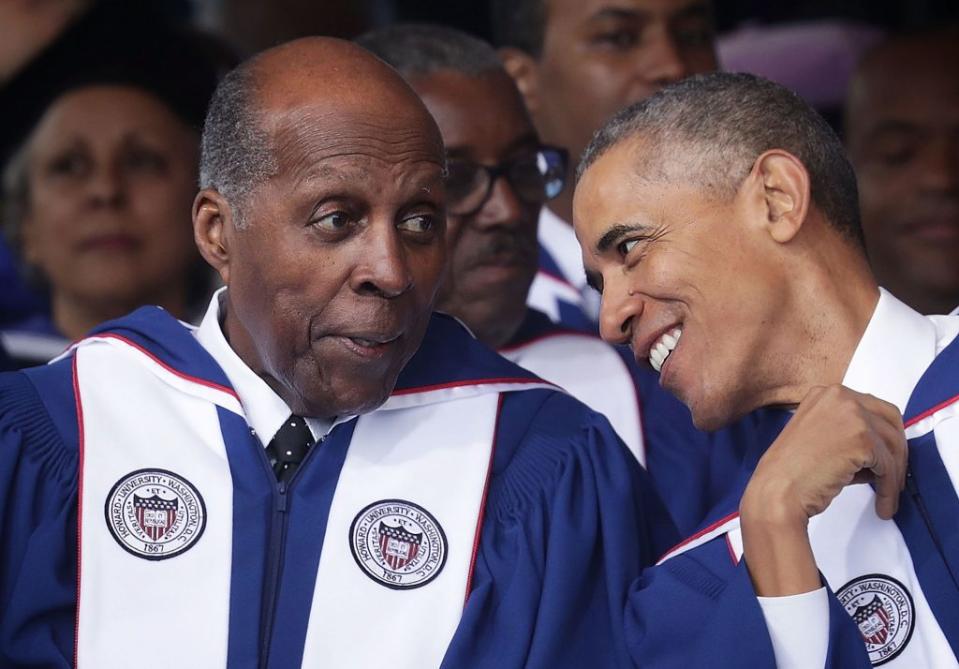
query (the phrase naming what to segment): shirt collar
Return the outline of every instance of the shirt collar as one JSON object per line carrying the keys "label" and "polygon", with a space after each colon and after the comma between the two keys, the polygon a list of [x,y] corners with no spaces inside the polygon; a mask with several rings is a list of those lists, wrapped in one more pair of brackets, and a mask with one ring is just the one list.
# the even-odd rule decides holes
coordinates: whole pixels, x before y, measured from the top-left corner
{"label": "shirt collar", "polygon": [[[288,405],[270,388],[268,384],[247,366],[227,342],[221,327],[222,302],[226,297],[226,288],[221,288],[213,296],[205,315],[195,333],[198,341],[210,354],[223,370],[240,400],[249,425],[265,447],[292,412]],[[346,417],[333,421],[309,417],[305,418],[315,440],[328,433],[333,426],[353,417]]]}
{"label": "shirt collar", "polygon": [[544,206],[541,210],[539,218],[538,241],[547,251],[554,260],[566,280],[581,291],[587,286],[585,271],[583,267],[582,252],[572,226],[552,212],[548,207]]}
{"label": "shirt collar", "polygon": [[937,334],[935,324],[894,297],[884,289],[880,288],[880,296],[874,312],[848,366],[842,384],[856,391],[874,395],[897,406],[900,412],[904,412],[913,390],[937,354]]}

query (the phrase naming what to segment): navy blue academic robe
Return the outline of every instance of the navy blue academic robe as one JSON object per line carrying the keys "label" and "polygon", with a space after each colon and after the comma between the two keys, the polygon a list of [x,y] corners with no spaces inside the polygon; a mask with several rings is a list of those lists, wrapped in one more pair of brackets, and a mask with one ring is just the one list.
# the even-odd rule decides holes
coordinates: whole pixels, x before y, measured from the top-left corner
{"label": "navy blue academic robe", "polygon": [[[627,637],[637,666],[660,668],[711,665],[727,667],[775,666],[774,654],[761,609],[753,589],[745,560],[739,560],[726,532],[714,532],[736,520],[740,497],[766,447],[760,439],[747,447],[737,479],[724,500],[718,503],[699,529],[686,542],[696,546],[646,570],[631,590],[627,612]],[[907,545],[921,588],[953,654],[959,655],[959,527],[959,497],[941,457],[934,424],[954,419],[959,405],[959,382],[955,373],[959,365],[959,338],[939,353],[914,390],[903,417],[909,438],[909,471],[895,521]],[[824,580],[829,592],[829,641],[826,668],[872,667],[859,627]],[[861,562],[861,572],[879,571],[875,564],[881,556],[858,554],[843,536],[835,537],[835,549],[845,554],[850,562]],[[678,653],[670,629],[681,625],[698,631]],[[796,620],[797,626],[822,622]]]}
{"label": "navy blue academic robe", "polygon": [[[629,667],[624,618],[627,587],[677,536],[646,476],[603,418],[561,392],[539,389],[504,394],[497,432],[491,478],[470,593],[442,667]],[[77,582],[78,428],[70,358],[46,366],[0,376],[0,666],[70,667],[73,659]],[[316,455],[304,463],[291,489],[283,572],[271,575],[266,565],[270,544],[270,513],[247,508],[242,539],[235,537],[230,606],[229,668],[248,667],[253,656],[278,669],[300,666],[313,582],[322,546],[310,537],[320,536],[356,421],[335,426]],[[471,379],[514,377],[527,373],[481,346],[450,318],[434,317],[422,346],[401,375],[397,390]],[[148,350],[167,366],[227,388],[230,384],[219,367],[184,326],[156,308],[145,308],[95,331],[118,333]],[[250,453],[263,448],[242,422],[222,420],[224,439]],[[267,467],[248,471],[243,485],[269,500],[277,482]],[[264,632],[264,611],[275,609],[275,622]],[[423,634],[430,634],[430,620],[423,620]]]}

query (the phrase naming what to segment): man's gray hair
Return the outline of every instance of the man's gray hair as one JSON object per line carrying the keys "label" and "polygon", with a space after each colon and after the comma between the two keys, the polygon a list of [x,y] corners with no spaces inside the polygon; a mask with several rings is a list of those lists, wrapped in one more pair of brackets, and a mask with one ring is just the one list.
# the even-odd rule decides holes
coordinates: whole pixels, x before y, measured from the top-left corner
{"label": "man's gray hair", "polygon": [[719,196],[732,196],[749,173],[757,157],[769,149],[783,149],[800,160],[810,175],[812,199],[829,222],[848,239],[863,244],[855,174],[839,139],[822,117],[796,94],[777,84],[753,75],[737,73],[709,73],[688,78],[666,87],[654,95],[621,111],[596,133],[584,153],[577,170],[577,180],[604,154],[615,146],[634,137],[642,139],[642,155],[637,157],[637,168],[646,177],[658,180],[682,178],[713,191]]}
{"label": "man's gray hair", "polygon": [[439,70],[453,70],[469,76],[478,76],[495,71],[505,71],[498,56],[491,46],[481,40],[460,31],[442,26],[426,24],[397,24],[367,32],[355,40],[357,44],[368,50],[394,68],[406,79],[427,76]]}
{"label": "man's gray hair", "polygon": [[275,174],[278,168],[270,135],[263,126],[256,103],[257,83],[253,61],[247,61],[227,74],[217,87],[211,101],[202,132],[199,177],[199,187],[214,189],[228,199],[237,228],[243,228],[246,224],[245,210],[248,197],[254,188]]}

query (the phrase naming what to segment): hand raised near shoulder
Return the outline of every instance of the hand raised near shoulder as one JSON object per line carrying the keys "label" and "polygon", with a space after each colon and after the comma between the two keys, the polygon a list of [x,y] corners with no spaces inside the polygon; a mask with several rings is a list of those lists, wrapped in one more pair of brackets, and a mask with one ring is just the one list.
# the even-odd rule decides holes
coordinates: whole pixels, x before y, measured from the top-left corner
{"label": "hand raised near shoulder", "polygon": [[898,507],[899,494],[904,484],[908,454],[901,415],[895,406],[871,396],[838,385],[812,388],[800,404],[795,415],[761,459],[747,487],[740,505],[744,550],[754,585],[759,595],[774,596],[806,592],[821,587],[807,532],[808,519],[824,511],[845,486],[856,483],[873,482],[876,492],[876,512],[882,519],[892,518]]}

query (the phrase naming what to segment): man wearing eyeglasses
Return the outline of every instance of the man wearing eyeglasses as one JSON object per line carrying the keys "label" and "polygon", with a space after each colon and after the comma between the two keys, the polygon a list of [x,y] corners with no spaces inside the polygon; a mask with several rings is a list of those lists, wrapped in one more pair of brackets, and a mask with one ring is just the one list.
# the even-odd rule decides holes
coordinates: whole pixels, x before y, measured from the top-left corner
{"label": "man wearing eyeglasses", "polygon": [[[650,95],[666,84],[692,74],[716,70],[712,9],[708,0],[495,0],[491,3],[494,38],[508,72],[515,79],[540,135],[546,142],[567,148],[575,164],[593,134],[618,110]],[[570,188],[543,208],[539,221],[540,269],[530,291],[529,303],[558,322],[596,332],[600,297],[588,287],[572,225],[572,193]]]}
{"label": "man wearing eyeglasses", "polygon": [[574,331],[552,322],[546,315],[526,305],[527,293],[536,273],[537,215],[543,204],[563,191],[566,174],[566,151],[541,144],[517,89],[490,46],[463,33],[439,26],[409,25],[384,28],[363,36],[357,41],[398,69],[409,81],[436,120],[447,148],[448,241],[450,264],[436,308],[461,318],[480,340],[518,364],[555,383],[606,417],[635,456],[652,474],[654,483],[679,528],[691,531],[706,511],[710,489],[708,457],[729,453],[731,448],[711,448],[723,440],[743,441],[753,434],[754,417],[730,430],[710,435],[694,430],[687,409],[657,386],[657,376],[623,359],[621,352],[588,333]]}

